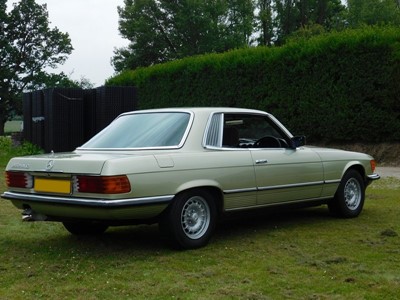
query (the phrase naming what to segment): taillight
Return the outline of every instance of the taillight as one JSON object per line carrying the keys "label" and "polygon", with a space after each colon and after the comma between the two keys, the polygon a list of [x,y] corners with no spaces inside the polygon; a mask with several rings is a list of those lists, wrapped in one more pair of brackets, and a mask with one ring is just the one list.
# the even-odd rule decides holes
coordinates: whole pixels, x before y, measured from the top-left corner
{"label": "taillight", "polygon": [[372,172],[373,174],[376,168],[376,161],[374,160],[370,160],[371,170],[372,168]]}
{"label": "taillight", "polygon": [[120,176],[74,176],[73,181],[74,191],[81,193],[89,193],[112,194],[127,193],[131,191],[130,183],[126,175],[122,175]]}
{"label": "taillight", "polygon": [[6,174],[6,183],[8,187],[23,188],[32,188],[33,186],[33,177],[29,174],[25,172],[18,172],[6,171],[5,176]]}

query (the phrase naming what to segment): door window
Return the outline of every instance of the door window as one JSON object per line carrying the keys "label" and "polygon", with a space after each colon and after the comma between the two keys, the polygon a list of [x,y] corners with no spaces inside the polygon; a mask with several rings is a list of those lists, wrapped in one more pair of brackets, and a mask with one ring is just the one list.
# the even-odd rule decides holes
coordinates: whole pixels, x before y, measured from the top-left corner
{"label": "door window", "polygon": [[222,145],[223,147],[242,148],[288,148],[288,138],[281,131],[279,127],[268,118],[268,116],[247,114],[224,114],[223,125],[223,132]]}

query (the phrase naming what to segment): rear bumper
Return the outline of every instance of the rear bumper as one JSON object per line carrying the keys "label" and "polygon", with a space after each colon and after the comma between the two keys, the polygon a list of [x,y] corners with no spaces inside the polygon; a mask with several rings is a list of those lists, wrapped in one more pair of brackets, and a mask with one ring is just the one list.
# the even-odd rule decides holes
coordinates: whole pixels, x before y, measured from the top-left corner
{"label": "rear bumper", "polygon": [[137,206],[142,206],[163,204],[167,204],[173,199],[174,195],[170,195],[150,197],[138,198],[122,199],[112,200],[96,199],[74,198],[65,197],[49,196],[28,194],[12,192],[4,192],[1,196],[2,198],[10,200],[18,200],[30,202],[34,202],[58,204],[76,206],[96,207],[101,208],[117,208]]}
{"label": "rear bumper", "polygon": [[127,199],[116,199],[112,200],[106,199],[87,199],[27,194],[15,192],[5,192],[1,197],[11,201],[13,205],[19,209],[23,210],[23,219],[33,221],[59,221],[75,219],[80,220],[92,220],[112,222],[136,220],[140,223],[142,222],[138,220],[147,220],[156,218],[165,210],[174,196],[170,195],[154,197],[137,198]]}

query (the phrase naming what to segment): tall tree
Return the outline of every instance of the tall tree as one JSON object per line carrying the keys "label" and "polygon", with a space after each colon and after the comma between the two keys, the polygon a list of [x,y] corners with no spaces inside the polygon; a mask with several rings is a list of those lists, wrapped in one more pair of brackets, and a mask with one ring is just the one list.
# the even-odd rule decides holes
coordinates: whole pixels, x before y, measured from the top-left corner
{"label": "tall tree", "polygon": [[298,30],[308,27],[313,27],[315,24],[327,30],[340,28],[343,22],[343,14],[345,10],[345,7],[340,0],[275,0],[275,5],[274,9],[275,13],[274,28],[276,28],[276,37],[277,44],[283,43],[286,38]]}
{"label": "tall tree", "polygon": [[38,90],[48,88],[58,87],[65,88],[75,88],[90,89],[94,87],[94,84],[90,80],[83,76],[79,80],[75,80],[71,79],[68,75],[63,72],[59,73],[43,73],[42,76],[37,76],[34,81],[32,81],[30,85],[32,90]]}
{"label": "tall tree", "polygon": [[283,43],[284,38],[301,27],[298,20],[299,16],[299,12],[296,6],[296,0],[276,0],[275,3],[276,18],[275,19],[275,25],[277,29],[277,35],[276,39],[278,43]]}
{"label": "tall tree", "polygon": [[271,45],[273,41],[274,35],[274,30],[273,17],[274,13],[273,8],[273,0],[257,0],[256,3],[256,10],[258,11],[258,15],[256,17],[256,31],[259,32],[259,36],[256,42],[260,45]]}
{"label": "tall tree", "polygon": [[117,71],[163,62],[192,55],[214,52],[221,52],[229,49],[246,46],[250,43],[253,26],[253,0],[212,0],[208,1],[196,0],[125,0],[124,6],[118,8],[120,18],[119,29],[123,37],[130,41],[129,47],[117,49],[112,60],[114,67]]}
{"label": "tall tree", "polygon": [[399,9],[400,1],[398,0],[348,0],[347,2],[348,10],[347,19],[350,27],[356,27],[364,25],[400,25],[400,7]]}
{"label": "tall tree", "polygon": [[254,5],[252,1],[234,0],[227,0],[226,3],[225,21],[221,25],[225,33],[221,36],[227,38],[226,47],[230,48],[240,47],[248,45],[251,41],[251,35],[252,35],[255,22],[254,17]]}
{"label": "tall tree", "polygon": [[21,92],[33,89],[38,82],[47,75],[46,68],[55,68],[58,64],[62,64],[73,50],[70,39],[68,34],[60,32],[57,28],[49,28],[48,14],[46,5],[39,5],[33,0],[22,0],[13,6],[9,13],[6,9],[6,0],[0,0],[0,41],[1,45],[0,50],[0,135],[4,134],[4,123],[16,112],[20,112],[21,108]]}

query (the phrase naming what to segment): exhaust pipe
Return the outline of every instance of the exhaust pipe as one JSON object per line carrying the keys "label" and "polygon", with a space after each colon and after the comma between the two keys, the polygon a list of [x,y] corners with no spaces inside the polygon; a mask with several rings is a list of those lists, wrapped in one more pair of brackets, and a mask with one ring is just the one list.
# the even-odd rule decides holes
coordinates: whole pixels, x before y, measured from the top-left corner
{"label": "exhaust pipe", "polygon": [[47,218],[47,216],[40,214],[36,213],[30,208],[26,208],[22,213],[22,221],[28,222],[39,221],[45,221]]}

